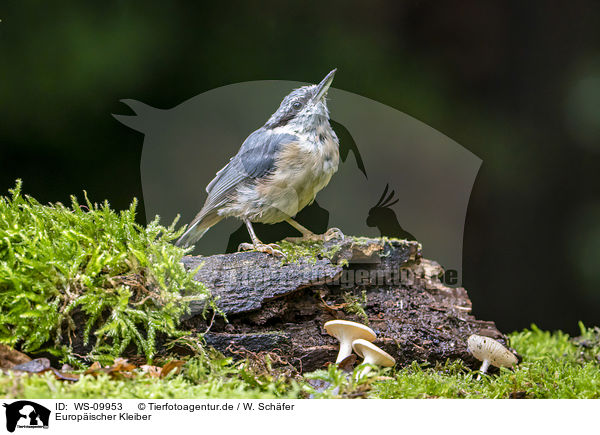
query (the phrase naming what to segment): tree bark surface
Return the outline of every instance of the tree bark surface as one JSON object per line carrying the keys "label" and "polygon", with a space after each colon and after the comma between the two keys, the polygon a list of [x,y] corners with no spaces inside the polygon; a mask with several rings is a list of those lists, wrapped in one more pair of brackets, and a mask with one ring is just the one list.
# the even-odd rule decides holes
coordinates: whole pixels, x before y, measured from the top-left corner
{"label": "tree bark surface", "polygon": [[218,299],[217,304],[226,315],[228,321],[218,318],[211,323],[200,315],[206,307],[201,303],[192,303],[190,315],[185,319],[184,326],[203,332],[211,325],[205,336],[207,344],[228,355],[270,354],[279,361],[291,364],[302,372],[323,368],[337,357],[338,341],[326,333],[322,325],[329,320],[344,319],[366,324],[377,333],[376,344],[394,357],[400,367],[416,361],[433,363],[458,358],[475,368],[479,363],[467,352],[466,341],[470,334],[487,335],[507,345],[507,337],[500,332],[492,321],[477,320],[471,313],[472,305],[465,289],[449,287],[440,280],[444,270],[436,262],[422,258],[420,246],[417,242],[390,239],[346,237],[325,242],[322,251],[329,253],[326,257],[303,257],[296,261],[287,262],[263,253],[249,252],[218,255],[208,257],[188,256],[183,261],[186,268],[192,270],[202,265],[194,278],[205,284]]}

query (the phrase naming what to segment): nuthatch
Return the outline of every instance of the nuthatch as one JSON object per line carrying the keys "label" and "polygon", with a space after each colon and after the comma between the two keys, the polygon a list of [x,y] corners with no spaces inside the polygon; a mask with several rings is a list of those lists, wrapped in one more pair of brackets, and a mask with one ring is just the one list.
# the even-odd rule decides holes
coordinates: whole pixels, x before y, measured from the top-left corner
{"label": "nuthatch", "polygon": [[257,238],[252,226],[253,222],[272,224],[285,221],[302,233],[303,238],[313,240],[328,238],[341,231],[333,228],[323,235],[316,235],[291,218],[313,201],[317,193],[326,186],[338,168],[339,158],[339,141],[329,122],[329,114],[325,97],[335,75],[335,68],[317,85],[305,86],[294,90],[284,98],[277,110],[262,127],[250,134],[237,153],[206,187],[208,195],[203,207],[177,242],[178,246],[188,246],[199,240],[208,229],[226,217],[235,217],[245,222],[253,244],[242,243],[239,249],[253,249],[275,255],[283,255],[276,244],[265,245]]}

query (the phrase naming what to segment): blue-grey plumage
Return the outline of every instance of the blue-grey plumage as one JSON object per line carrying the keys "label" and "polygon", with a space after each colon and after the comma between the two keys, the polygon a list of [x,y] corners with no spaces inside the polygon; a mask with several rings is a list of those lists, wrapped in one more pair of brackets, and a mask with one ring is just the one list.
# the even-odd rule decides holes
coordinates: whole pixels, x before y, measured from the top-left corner
{"label": "blue-grey plumage", "polygon": [[253,248],[272,253],[281,253],[272,246],[263,245],[254,234],[252,222],[272,224],[286,220],[306,237],[318,237],[292,219],[300,210],[313,201],[317,193],[327,185],[339,166],[339,141],[329,122],[329,114],[325,97],[336,70],[332,70],[319,85],[306,86],[296,89],[284,98],[277,110],[262,127],[250,134],[237,153],[224,168],[220,170],[206,188],[208,196],[202,209],[190,224],[187,230],[176,243],[181,246],[188,246],[198,240],[211,227],[225,217],[237,217],[246,223],[252,240],[252,245],[244,244],[243,248]]}

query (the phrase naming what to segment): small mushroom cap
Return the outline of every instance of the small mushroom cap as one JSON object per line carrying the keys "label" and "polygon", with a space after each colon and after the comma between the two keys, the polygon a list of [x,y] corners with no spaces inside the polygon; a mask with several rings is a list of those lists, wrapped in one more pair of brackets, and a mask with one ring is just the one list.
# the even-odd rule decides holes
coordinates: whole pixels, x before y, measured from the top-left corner
{"label": "small mushroom cap", "polygon": [[474,357],[481,361],[488,360],[493,365],[497,367],[511,367],[517,363],[517,357],[499,342],[489,337],[478,335],[472,335],[467,339],[468,349]]}
{"label": "small mushroom cap", "polygon": [[395,365],[395,359],[390,355],[378,347],[371,343],[365,340],[361,339],[356,339],[352,344],[354,351],[360,356],[364,358],[370,356],[374,364],[379,365],[385,367],[391,367]]}
{"label": "small mushroom cap", "polygon": [[374,331],[370,328],[359,323],[343,320],[333,320],[325,323],[324,326],[328,334],[335,337],[339,340],[345,339],[351,342],[357,339],[363,339],[369,341],[374,341],[376,338]]}

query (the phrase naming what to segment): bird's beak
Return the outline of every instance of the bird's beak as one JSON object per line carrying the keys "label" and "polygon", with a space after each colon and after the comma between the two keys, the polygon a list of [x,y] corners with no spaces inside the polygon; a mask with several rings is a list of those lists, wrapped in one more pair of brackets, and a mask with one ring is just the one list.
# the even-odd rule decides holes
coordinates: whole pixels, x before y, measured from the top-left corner
{"label": "bird's beak", "polygon": [[314,104],[320,101],[324,97],[333,81],[337,69],[333,69],[319,84],[317,90],[311,101]]}

